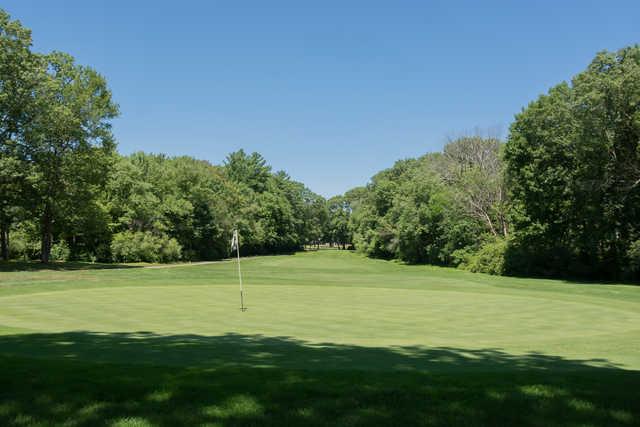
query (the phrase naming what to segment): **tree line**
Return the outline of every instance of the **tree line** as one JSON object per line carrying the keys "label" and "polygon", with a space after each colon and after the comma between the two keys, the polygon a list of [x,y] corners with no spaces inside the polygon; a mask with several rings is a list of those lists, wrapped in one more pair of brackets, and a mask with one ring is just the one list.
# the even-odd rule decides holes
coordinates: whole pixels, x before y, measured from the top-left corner
{"label": "tree line", "polygon": [[640,46],[636,45],[613,52],[599,52],[586,69],[571,80],[555,86],[516,115],[506,141],[479,135],[466,136],[449,141],[441,152],[397,162],[394,166],[375,175],[367,186],[346,193],[352,210],[349,224],[355,246],[368,256],[459,267],[486,273],[619,279],[640,279]]}
{"label": "tree line", "polygon": [[471,134],[449,140],[442,151],[400,161],[372,177],[368,184],[327,200],[280,171],[274,172],[260,154],[240,151],[229,154],[221,166],[192,158],[142,153],[118,155],[110,123],[119,112],[104,78],[92,68],[77,64],[70,55],[58,52],[43,54],[32,52],[31,32],[0,9],[0,246],[2,258],[63,259],[127,262],[219,259],[228,256],[231,231],[238,227],[244,254],[262,254],[295,251],[307,244],[332,243],[344,249],[350,246],[371,257],[458,267],[487,273],[639,279],[640,271],[640,46],[631,46],[615,52],[599,52],[589,66],[570,81],[555,86],[516,115],[505,142],[494,135]]}
{"label": "tree line", "polygon": [[0,251],[3,259],[15,258],[48,260],[137,261],[164,262],[180,260],[206,260],[226,257],[232,229],[240,229],[243,253],[262,254],[299,250],[307,243],[331,240],[338,242],[345,225],[340,223],[338,209],[283,172],[273,172],[259,153],[247,154],[241,150],[229,155],[222,166],[191,158],[140,153],[124,156],[117,154],[110,121],[119,113],[105,79],[92,68],[77,64],[70,55],[58,52],[43,54],[32,52],[31,32],[0,9]]}

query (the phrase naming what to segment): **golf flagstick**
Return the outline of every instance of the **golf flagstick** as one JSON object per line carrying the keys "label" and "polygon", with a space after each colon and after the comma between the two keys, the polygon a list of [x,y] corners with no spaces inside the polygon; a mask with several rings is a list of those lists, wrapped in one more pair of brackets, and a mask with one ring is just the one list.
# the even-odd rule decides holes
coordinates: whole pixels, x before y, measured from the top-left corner
{"label": "golf flagstick", "polygon": [[240,261],[239,246],[239,238],[237,229],[233,230],[233,235],[231,245],[231,250],[236,249],[239,283],[240,291],[241,311],[246,311],[246,308],[244,307],[243,294],[243,285],[242,278]]}

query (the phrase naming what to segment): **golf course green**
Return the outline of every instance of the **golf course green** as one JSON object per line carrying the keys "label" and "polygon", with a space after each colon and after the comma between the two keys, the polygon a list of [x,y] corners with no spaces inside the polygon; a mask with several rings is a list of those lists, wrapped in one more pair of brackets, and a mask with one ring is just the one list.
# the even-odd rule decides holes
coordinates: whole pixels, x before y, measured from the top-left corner
{"label": "golf course green", "polygon": [[640,421],[640,287],[621,284],[603,284],[488,276],[432,266],[413,266],[365,258],[351,252],[328,250],[242,259],[247,311],[240,311],[236,264],[232,261],[143,268],[139,265],[55,264],[42,269],[34,265],[0,264],[0,425],[343,425],[638,425]]}

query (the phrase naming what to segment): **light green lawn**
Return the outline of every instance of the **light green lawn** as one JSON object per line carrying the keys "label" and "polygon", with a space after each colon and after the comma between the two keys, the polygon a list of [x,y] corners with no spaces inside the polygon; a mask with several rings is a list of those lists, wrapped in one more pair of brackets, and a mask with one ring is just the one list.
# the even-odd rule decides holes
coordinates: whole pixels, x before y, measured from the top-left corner
{"label": "light green lawn", "polygon": [[[35,422],[50,421],[92,425],[98,420],[116,422],[127,414],[157,424],[216,422],[220,425],[245,425],[242,412],[257,405],[262,409],[249,413],[250,424],[332,425],[339,415],[369,405],[375,412],[340,425],[387,424],[391,412],[395,420],[412,410],[428,418],[414,424],[474,424],[523,422],[522,411],[531,411],[531,418],[522,424],[539,425],[547,416],[567,417],[567,423],[583,422],[629,425],[638,420],[636,402],[640,364],[640,286],[573,283],[559,281],[495,277],[430,266],[410,266],[366,258],[344,251],[319,251],[286,256],[259,257],[242,260],[248,311],[240,312],[235,262],[153,268],[54,270],[0,271],[0,353],[11,367],[1,373],[13,387],[5,388],[4,405],[0,405],[0,421],[19,426],[22,415]],[[37,377],[41,388],[70,408],[57,414],[48,406],[30,407],[30,392],[14,372],[30,372],[36,364],[43,370]],[[204,396],[181,396],[161,413],[136,401],[179,385],[183,388],[195,387],[209,375]],[[231,399],[241,396],[249,400],[227,415],[204,413],[202,398],[219,402],[220,396]],[[148,388],[139,396],[121,383],[101,383],[100,372],[113,372],[114,378],[125,378],[135,366],[140,386]],[[68,388],[87,387],[84,393],[99,396],[73,403],[64,399]],[[98,410],[82,422],[81,409],[97,400],[109,400],[106,411]],[[347,406],[309,406],[309,401],[322,400],[327,392]],[[388,401],[388,392],[399,389],[412,391],[381,413]],[[310,407],[317,415],[287,413],[296,398],[304,399],[297,411]],[[199,414],[176,417],[176,412],[197,403]],[[291,374],[310,387],[288,389]],[[423,406],[429,392],[443,404]],[[269,377],[277,389],[265,389],[261,376]],[[511,408],[490,409],[493,400]],[[200,368],[197,381],[183,376],[191,373]],[[365,385],[363,390],[350,390],[355,383]],[[212,394],[223,383],[225,394]],[[156,384],[168,375],[174,382]],[[250,379],[236,377],[241,369]],[[462,398],[460,407],[448,404]],[[364,381],[361,372],[370,372]]]}

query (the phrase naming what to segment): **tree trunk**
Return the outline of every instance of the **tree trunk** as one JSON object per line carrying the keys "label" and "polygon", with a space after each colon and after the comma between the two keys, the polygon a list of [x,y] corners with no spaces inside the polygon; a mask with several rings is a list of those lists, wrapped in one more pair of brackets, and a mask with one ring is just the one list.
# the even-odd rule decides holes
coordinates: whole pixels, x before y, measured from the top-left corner
{"label": "tree trunk", "polygon": [[0,225],[0,250],[1,256],[3,260],[8,261],[9,257],[9,229],[8,225],[4,223]]}
{"label": "tree trunk", "polygon": [[47,205],[43,214],[42,219],[41,230],[42,234],[41,239],[41,263],[48,263],[49,261],[52,243],[52,227],[53,229],[51,210],[49,205]]}
{"label": "tree trunk", "polygon": [[505,218],[502,218],[503,237],[507,238],[509,233],[508,224]]}
{"label": "tree trunk", "polygon": [[493,236],[497,236],[498,234],[496,231],[492,221],[490,217],[487,213],[483,211],[482,214],[483,215],[488,226]]}

